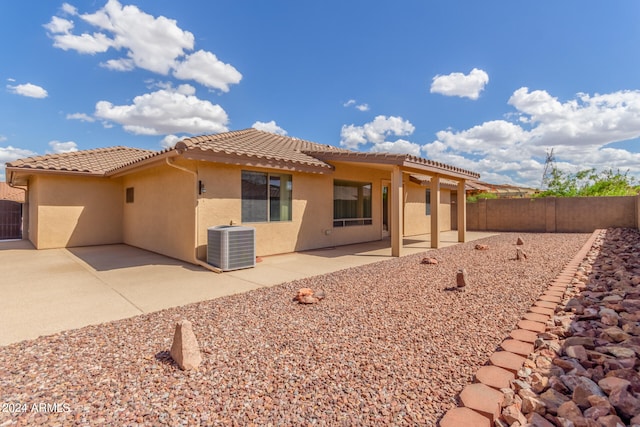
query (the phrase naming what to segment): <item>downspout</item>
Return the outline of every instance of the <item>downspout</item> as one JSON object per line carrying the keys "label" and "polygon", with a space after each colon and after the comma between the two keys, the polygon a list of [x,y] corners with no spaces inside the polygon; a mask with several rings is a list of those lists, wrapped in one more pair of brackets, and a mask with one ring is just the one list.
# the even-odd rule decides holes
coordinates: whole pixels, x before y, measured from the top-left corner
{"label": "downspout", "polygon": [[194,250],[192,263],[199,265],[209,270],[217,273],[221,273],[221,270],[197,258],[198,230],[199,232],[199,207],[197,189],[197,184],[198,178],[197,173],[187,168],[177,165],[170,161],[170,158],[166,157],[165,160],[167,165],[169,166],[188,173],[192,175],[194,179],[194,193],[196,202],[195,207],[195,219],[194,242],[196,246]]}
{"label": "downspout", "polygon": [[[26,187],[15,186],[13,179],[13,173],[9,183],[9,187],[24,191],[24,198],[25,202],[23,203],[22,210],[22,239],[25,240],[25,233],[26,235],[26,240],[30,241],[29,230],[29,214],[28,210],[29,206],[28,191],[28,182]],[[26,216],[26,221],[24,220]],[[24,231],[26,227],[26,232]]]}

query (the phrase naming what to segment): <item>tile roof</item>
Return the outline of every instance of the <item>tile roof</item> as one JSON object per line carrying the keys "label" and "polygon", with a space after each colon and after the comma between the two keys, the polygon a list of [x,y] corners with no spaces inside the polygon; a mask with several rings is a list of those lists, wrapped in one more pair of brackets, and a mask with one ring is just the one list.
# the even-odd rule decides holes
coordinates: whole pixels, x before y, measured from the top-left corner
{"label": "tile roof", "polygon": [[324,145],[296,138],[288,137],[250,128],[245,130],[234,131],[213,135],[199,136],[185,139],[177,143],[175,148],[180,152],[198,150],[214,154],[238,156],[250,159],[261,159],[321,168],[332,169],[332,166],[307,153],[316,151],[341,152],[349,152],[349,151],[328,145]]}
{"label": "tile roof", "polygon": [[0,200],[7,200],[22,203],[24,203],[25,199],[25,192],[21,189],[12,187],[8,184],[4,182],[0,182]]}
{"label": "tile roof", "polygon": [[462,177],[466,179],[481,177],[478,173],[420,157],[407,154],[402,154],[379,152],[359,152],[344,150],[339,151],[327,150],[323,151],[317,150],[305,152],[325,161],[335,160],[360,162],[383,163],[406,166],[414,166],[418,168],[444,174],[451,176]]}
{"label": "tile roof", "polygon": [[8,168],[32,169],[37,170],[60,171],[85,173],[91,175],[103,175],[110,170],[152,155],[157,153],[153,151],[119,146],[112,147],[71,152],[67,153],[51,154],[15,160],[6,164]]}

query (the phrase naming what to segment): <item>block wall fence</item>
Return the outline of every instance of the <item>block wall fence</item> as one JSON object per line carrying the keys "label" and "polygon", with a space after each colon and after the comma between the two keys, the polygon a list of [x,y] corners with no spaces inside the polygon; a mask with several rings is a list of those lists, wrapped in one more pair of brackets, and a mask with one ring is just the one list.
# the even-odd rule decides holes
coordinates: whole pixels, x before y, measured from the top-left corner
{"label": "block wall fence", "polygon": [[507,232],[511,231],[532,232],[569,232],[590,233],[596,229],[613,227],[640,228],[640,196],[615,196],[613,197],[585,197],[557,198],[553,197],[524,199],[484,199],[474,203],[467,203],[467,229],[471,231],[500,231]]}

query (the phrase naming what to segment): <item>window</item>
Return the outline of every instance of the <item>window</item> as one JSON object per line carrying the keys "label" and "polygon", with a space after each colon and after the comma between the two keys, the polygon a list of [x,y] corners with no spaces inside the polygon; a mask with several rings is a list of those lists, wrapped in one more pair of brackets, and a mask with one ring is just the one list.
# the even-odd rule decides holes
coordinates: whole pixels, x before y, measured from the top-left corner
{"label": "window", "polygon": [[338,180],[334,180],[334,227],[339,227],[359,225],[372,225],[372,220],[371,216],[372,208],[372,183],[366,183]]}
{"label": "window", "polygon": [[130,188],[126,188],[126,194],[125,199],[126,203],[133,203],[134,201],[134,188],[132,187],[128,187]]}
{"label": "window", "polygon": [[292,176],[287,174],[271,174],[260,172],[246,171],[242,171],[242,222],[291,221],[292,215]]}
{"label": "window", "polygon": [[431,215],[431,190],[427,189],[426,192],[426,203],[425,201],[426,207],[426,215]]}

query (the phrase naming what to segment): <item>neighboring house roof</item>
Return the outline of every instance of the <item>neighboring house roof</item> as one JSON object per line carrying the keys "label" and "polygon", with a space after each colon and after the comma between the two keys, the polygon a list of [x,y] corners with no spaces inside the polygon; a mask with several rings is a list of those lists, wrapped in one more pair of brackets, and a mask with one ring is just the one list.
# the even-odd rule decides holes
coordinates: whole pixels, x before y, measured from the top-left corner
{"label": "neighboring house roof", "polygon": [[25,192],[23,189],[11,187],[6,182],[0,182],[0,200],[5,200],[23,203],[25,202]]}
{"label": "neighboring house roof", "polygon": [[231,164],[322,173],[333,170],[333,166],[326,161],[364,162],[385,165],[402,166],[406,171],[422,173],[439,173],[445,178],[457,178],[470,179],[480,177],[477,173],[414,156],[403,154],[379,153],[361,153],[295,138],[279,135],[251,128],[243,130],[188,138],[178,142],[175,147],[160,151],[153,151],[124,147],[114,147],[32,157],[7,163],[7,173],[12,184],[24,182],[14,179],[14,173],[19,172],[36,171],[97,176],[112,176],[126,173],[130,170],[150,164],[166,158],[180,156],[186,158]]}
{"label": "neighboring house roof", "polygon": [[101,176],[110,170],[121,166],[124,164],[146,157],[155,153],[154,151],[118,146],[114,147],[86,150],[56,154],[52,154],[15,160],[6,164],[8,168],[15,168],[78,173]]}

